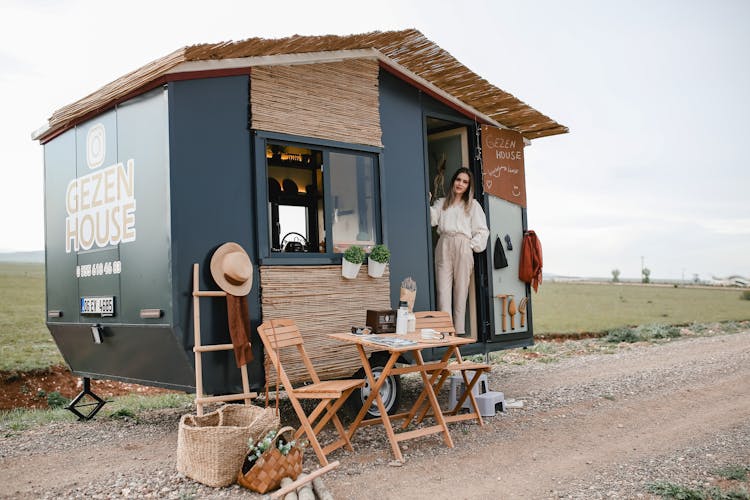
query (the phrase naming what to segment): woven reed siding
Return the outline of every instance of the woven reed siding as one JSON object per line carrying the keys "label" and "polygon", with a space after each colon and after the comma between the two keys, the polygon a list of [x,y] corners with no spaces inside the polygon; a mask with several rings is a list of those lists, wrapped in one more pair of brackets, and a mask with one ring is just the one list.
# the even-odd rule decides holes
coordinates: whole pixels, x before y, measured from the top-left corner
{"label": "woven reed siding", "polygon": [[378,78],[379,67],[376,60],[357,59],[352,61],[286,66],[254,67],[251,74],[252,129],[270,131],[381,147],[381,131],[379,117]]}
{"label": "woven reed siding", "polygon": [[518,131],[529,139],[565,133],[568,129],[510,94],[491,84],[469,69],[417,30],[408,29],[401,31],[375,32],[344,36],[294,36],[278,39],[250,38],[246,40],[194,45],[182,48],[110,83],[86,97],[56,111],[49,119],[49,127],[43,137],[65,128],[91,114],[107,108],[131,93],[165,75],[168,71],[181,62],[211,60],[346,50],[375,49],[392,60],[505,126]]}
{"label": "woven reed siding", "polygon": [[[362,366],[355,347],[329,338],[326,334],[350,331],[351,326],[364,326],[367,309],[390,309],[390,282],[388,268],[382,278],[370,278],[367,274],[367,266],[363,265],[356,279],[348,280],[341,277],[341,266],[260,266],[261,296],[263,320],[283,318],[295,319],[303,336],[306,350],[320,378],[327,379],[349,377]],[[282,362],[293,383],[309,380],[304,366],[295,348],[282,349]],[[272,388],[275,384],[276,374],[266,355],[265,363],[266,379]]]}

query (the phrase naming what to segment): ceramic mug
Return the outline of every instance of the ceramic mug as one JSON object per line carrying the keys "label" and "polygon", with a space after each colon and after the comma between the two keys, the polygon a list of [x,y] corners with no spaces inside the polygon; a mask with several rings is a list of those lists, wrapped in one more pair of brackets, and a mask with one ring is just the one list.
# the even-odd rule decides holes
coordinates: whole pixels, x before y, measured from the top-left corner
{"label": "ceramic mug", "polygon": [[421,338],[427,340],[441,340],[445,338],[445,333],[441,332],[431,329],[421,329]]}

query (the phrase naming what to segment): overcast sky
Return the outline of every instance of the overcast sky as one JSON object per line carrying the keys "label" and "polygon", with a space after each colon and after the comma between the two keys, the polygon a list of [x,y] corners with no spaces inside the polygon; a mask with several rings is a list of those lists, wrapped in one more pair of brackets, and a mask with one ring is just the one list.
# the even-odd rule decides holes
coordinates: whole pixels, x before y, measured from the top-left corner
{"label": "overcast sky", "polygon": [[528,220],[543,244],[546,273],[607,277],[617,267],[625,278],[639,278],[642,261],[656,279],[735,274],[750,275],[750,15],[748,1],[478,1],[470,2],[382,0],[376,2],[206,1],[134,1],[0,0],[0,251],[43,249],[43,148],[29,137],[55,110],[82,97],[126,73],[185,45],[259,37],[274,38],[297,34],[347,34],[414,27],[488,81],[570,128],[570,134],[534,140],[526,153]]}

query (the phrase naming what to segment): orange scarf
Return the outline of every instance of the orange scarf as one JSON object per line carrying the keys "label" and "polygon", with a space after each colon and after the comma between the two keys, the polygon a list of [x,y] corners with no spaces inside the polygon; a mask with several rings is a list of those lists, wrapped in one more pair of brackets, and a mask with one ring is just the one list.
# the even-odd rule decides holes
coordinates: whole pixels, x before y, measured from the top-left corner
{"label": "orange scarf", "polygon": [[538,287],[542,282],[542,264],[543,264],[541,244],[534,231],[529,230],[524,233],[519,268],[519,279],[524,282],[530,283],[536,293],[538,291]]}
{"label": "orange scarf", "polygon": [[228,293],[226,294],[227,301],[228,323],[230,336],[234,347],[235,357],[236,363],[238,368],[251,362],[254,358],[250,342],[250,326],[248,313],[247,296],[234,296]]}

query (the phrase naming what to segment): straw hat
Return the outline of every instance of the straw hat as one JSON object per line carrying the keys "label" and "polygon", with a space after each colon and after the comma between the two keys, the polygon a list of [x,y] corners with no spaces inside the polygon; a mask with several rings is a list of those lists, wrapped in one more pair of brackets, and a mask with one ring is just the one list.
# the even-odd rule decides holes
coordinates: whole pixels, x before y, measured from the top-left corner
{"label": "straw hat", "polygon": [[229,294],[236,296],[243,296],[248,294],[252,286],[253,276],[253,267],[249,257],[242,247],[238,244],[233,242],[227,242],[219,247],[214,253],[211,259],[210,266],[211,273],[214,280],[220,288]]}

